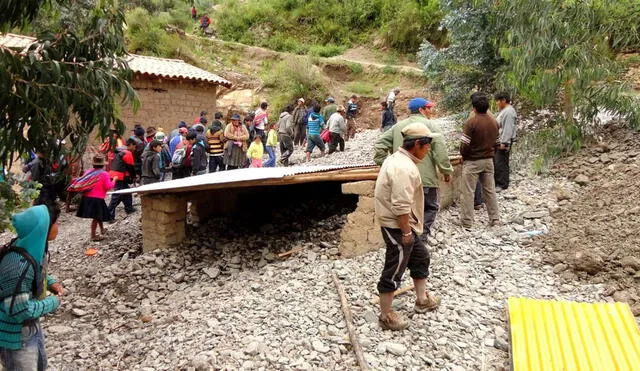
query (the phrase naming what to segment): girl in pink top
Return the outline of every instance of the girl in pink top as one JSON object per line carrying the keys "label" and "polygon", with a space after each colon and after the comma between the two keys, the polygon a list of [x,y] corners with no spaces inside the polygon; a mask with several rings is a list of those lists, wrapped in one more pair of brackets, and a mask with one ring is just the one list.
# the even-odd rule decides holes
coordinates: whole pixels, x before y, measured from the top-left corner
{"label": "girl in pink top", "polygon": [[[84,175],[94,171],[99,172],[98,181],[94,184],[90,190],[83,194],[76,216],[83,218],[87,218],[92,219],[91,228],[91,241],[102,241],[104,233],[103,222],[111,219],[105,200],[106,195],[109,190],[113,189],[115,185],[115,181],[109,178],[109,173],[103,170],[105,163],[104,157],[99,155],[94,157],[93,162],[93,168],[86,171]],[[96,232],[98,225],[100,228],[101,235],[97,236]]]}

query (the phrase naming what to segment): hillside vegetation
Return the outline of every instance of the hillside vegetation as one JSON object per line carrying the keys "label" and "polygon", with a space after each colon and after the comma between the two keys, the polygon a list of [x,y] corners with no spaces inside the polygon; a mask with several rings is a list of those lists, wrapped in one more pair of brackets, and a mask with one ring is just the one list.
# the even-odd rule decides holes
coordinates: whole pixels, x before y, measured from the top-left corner
{"label": "hillside vegetation", "polygon": [[269,48],[274,50],[328,57],[339,54],[352,45],[371,43],[380,47],[386,47],[402,53],[415,53],[424,39],[437,44],[443,43],[445,34],[439,27],[442,16],[438,0],[316,0],[312,1],[300,0],[250,0],[244,1],[224,0],[212,16],[219,36],[225,39]]}

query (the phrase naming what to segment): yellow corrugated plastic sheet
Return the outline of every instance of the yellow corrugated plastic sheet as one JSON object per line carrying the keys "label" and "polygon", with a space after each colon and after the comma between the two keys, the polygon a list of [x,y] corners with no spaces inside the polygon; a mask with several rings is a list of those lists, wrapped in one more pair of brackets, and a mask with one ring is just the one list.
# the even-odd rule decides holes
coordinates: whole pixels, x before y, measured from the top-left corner
{"label": "yellow corrugated plastic sheet", "polygon": [[598,303],[594,304],[517,298],[509,298],[508,306],[511,340],[511,356],[513,371],[640,371],[640,331],[628,305],[621,303]]}

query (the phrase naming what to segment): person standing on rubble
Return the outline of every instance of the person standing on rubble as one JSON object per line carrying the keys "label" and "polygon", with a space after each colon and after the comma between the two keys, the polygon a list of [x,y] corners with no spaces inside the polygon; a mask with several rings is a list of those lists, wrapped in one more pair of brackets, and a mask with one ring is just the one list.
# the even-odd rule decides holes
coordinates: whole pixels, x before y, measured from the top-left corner
{"label": "person standing on rubble", "polygon": [[284,111],[280,114],[278,124],[277,122],[278,132],[278,139],[280,146],[281,157],[279,163],[284,166],[289,166],[289,158],[292,154],[294,150],[294,145],[293,141],[294,133],[294,128],[293,117],[291,114],[292,110],[292,106],[287,106]]}
{"label": "person standing on rubble", "polygon": [[305,100],[302,98],[298,98],[297,105],[293,111],[292,118],[293,123],[294,127],[294,133],[293,144],[296,146],[301,146],[305,143],[306,135],[306,131],[307,123],[305,119],[307,109],[305,105]]}
{"label": "person standing on rubble", "polygon": [[[438,194],[439,181],[438,176],[438,171],[443,174],[444,182],[449,182],[453,169],[450,162],[444,138],[441,134],[432,140],[430,152],[425,160],[417,165],[421,175],[424,189],[424,233],[422,237],[424,240],[429,234],[439,209]],[[407,126],[413,123],[419,123],[426,126],[433,133],[443,134],[441,128],[435,123],[428,119],[431,114],[431,109],[435,104],[423,98],[414,98],[409,103],[408,107],[411,115],[407,119],[400,121],[382,134],[374,145],[375,154],[373,159],[378,165],[382,164],[389,154],[394,152],[403,144],[402,130]]]}
{"label": "person standing on rubble", "polygon": [[416,165],[422,162],[431,150],[432,139],[442,136],[438,133],[432,133],[426,125],[416,122],[406,126],[401,130],[402,146],[382,164],[375,187],[375,211],[386,246],[385,263],[377,288],[380,294],[380,309],[379,324],[383,329],[402,330],[409,326],[408,320],[392,310],[394,291],[400,288],[404,271],[408,268],[414,284],[417,299],[413,310],[418,313],[425,313],[436,309],[440,303],[440,297],[429,295],[426,291],[426,280],[429,274],[430,256],[426,247],[419,237],[422,235],[424,222],[424,197],[422,177]]}

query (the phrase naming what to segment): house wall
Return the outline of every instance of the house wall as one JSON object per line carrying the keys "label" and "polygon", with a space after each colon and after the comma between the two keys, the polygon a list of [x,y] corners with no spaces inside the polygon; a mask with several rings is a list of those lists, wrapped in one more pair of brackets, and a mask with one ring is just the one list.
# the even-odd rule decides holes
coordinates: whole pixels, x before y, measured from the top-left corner
{"label": "house wall", "polygon": [[121,117],[129,130],[124,135],[128,135],[137,123],[144,127],[153,126],[157,128],[162,127],[167,134],[177,127],[178,122],[182,120],[190,125],[203,109],[209,113],[208,117],[211,119],[216,110],[216,85],[178,80],[172,80],[139,75],[135,75],[132,84],[139,96],[141,105],[135,115],[129,106],[122,107]]}

